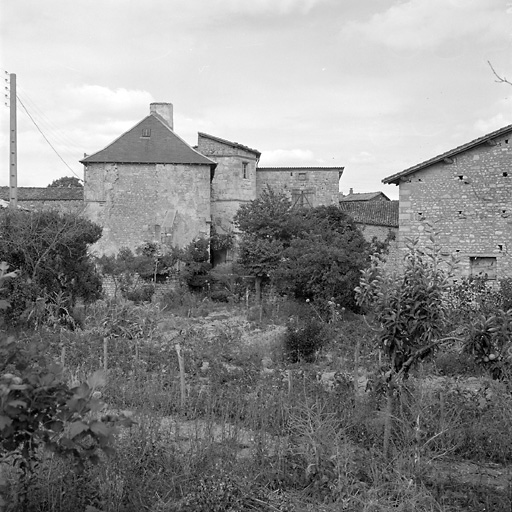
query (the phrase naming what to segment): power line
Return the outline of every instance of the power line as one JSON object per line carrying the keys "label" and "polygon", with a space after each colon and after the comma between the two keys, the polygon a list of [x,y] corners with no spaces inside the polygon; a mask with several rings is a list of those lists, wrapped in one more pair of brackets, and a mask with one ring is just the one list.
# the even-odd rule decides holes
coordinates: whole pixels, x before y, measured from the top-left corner
{"label": "power line", "polygon": [[[62,132],[48,116],[41,110],[24,89],[18,86],[18,97],[23,98],[24,103],[30,108],[34,118],[38,118],[39,126],[46,125],[46,130],[51,132],[52,138],[59,140],[60,144],[71,150],[76,151],[76,147],[81,146],[76,141],[69,137],[66,133]],[[21,90],[23,94],[19,94]]]}
{"label": "power line", "polygon": [[43,132],[25,106],[21,99],[17,95],[17,98],[23,108],[30,119],[48,144],[59,158],[77,178],[81,181],[83,181],[68,164],[62,157],[49,140]]}

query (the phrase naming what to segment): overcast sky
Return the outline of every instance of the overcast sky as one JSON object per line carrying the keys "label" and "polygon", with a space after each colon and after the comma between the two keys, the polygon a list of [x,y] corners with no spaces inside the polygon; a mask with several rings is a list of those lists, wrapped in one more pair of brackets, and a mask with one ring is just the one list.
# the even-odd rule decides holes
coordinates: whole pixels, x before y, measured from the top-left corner
{"label": "overcast sky", "polygon": [[[198,130],[261,150],[260,166],[345,166],[340,188],[344,192],[383,191],[392,198],[397,198],[397,187],[380,183],[386,177],[512,122],[512,86],[496,82],[487,61],[501,74],[512,79],[512,0],[38,0],[1,0],[1,72],[17,73],[18,97],[65,162],[79,177],[83,177],[82,156],[100,150],[148,114],[150,101],[173,102],[175,131],[191,145],[196,145]],[[18,186],[45,186],[55,179],[73,174],[43,138],[18,101]],[[2,107],[1,167],[0,186],[9,184],[9,108]]]}

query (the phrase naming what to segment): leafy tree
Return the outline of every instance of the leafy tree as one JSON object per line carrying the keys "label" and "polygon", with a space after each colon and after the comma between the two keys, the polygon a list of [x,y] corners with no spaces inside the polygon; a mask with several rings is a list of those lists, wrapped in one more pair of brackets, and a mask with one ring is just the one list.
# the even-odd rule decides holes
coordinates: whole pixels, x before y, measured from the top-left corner
{"label": "leafy tree", "polygon": [[62,177],[55,180],[47,187],[62,188],[83,188],[82,180],[76,177]]}
{"label": "leafy tree", "polygon": [[334,206],[321,206],[294,213],[300,220],[302,231],[297,238],[292,239],[289,245],[284,251],[279,265],[275,272],[275,278],[281,289],[290,292],[297,298],[315,300],[319,299],[324,303],[330,300],[342,306],[351,308],[355,308],[354,290],[359,281],[360,272],[368,263],[369,245],[351,218]]}
{"label": "leafy tree", "polygon": [[235,217],[235,221],[242,233],[239,246],[239,254],[240,262],[248,272],[256,277],[256,282],[270,280],[283,292],[290,293],[300,299],[319,299],[326,301],[331,299],[343,306],[354,307],[354,289],[358,282],[360,270],[367,264],[369,247],[360,231],[350,217],[334,206],[324,206],[308,209],[292,209],[290,200],[283,194],[276,193],[269,188],[256,200],[242,206]]}
{"label": "leafy tree", "polygon": [[101,292],[101,279],[88,253],[88,247],[101,237],[101,227],[75,214],[53,211],[31,212],[6,210],[0,216],[0,259],[7,262],[10,266],[19,270],[20,276],[8,284],[11,300],[11,304],[8,313],[11,321],[16,322],[23,312],[29,311],[37,298],[51,298],[59,295],[66,298],[71,307],[79,297],[87,302],[97,299]]}

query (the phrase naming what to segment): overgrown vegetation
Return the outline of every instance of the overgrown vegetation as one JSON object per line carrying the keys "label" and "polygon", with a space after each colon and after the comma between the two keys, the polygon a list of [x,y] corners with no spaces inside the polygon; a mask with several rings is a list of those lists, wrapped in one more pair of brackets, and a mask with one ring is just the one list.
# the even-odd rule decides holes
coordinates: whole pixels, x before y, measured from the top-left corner
{"label": "overgrown vegetation", "polygon": [[255,277],[257,282],[270,283],[281,293],[289,294],[300,300],[316,300],[323,310],[330,299],[344,307],[355,308],[354,291],[359,280],[360,270],[368,264],[370,246],[351,218],[334,206],[323,206],[306,209],[292,209],[290,200],[283,194],[277,193],[268,187],[259,198],[242,206],[235,217],[235,222],[242,233],[239,246],[240,262],[247,272]]}
{"label": "overgrown vegetation", "polygon": [[[162,248],[148,244],[136,252],[108,260],[122,289],[124,272],[154,284],[156,276],[179,271],[185,285],[169,291],[157,301],[101,300],[75,308],[73,314],[81,320],[71,325],[54,320],[59,314],[43,316],[13,340],[0,342],[0,492],[5,510],[106,512],[150,510],[154,512],[255,510],[264,511],[435,511],[444,512],[509,511],[512,501],[512,402],[508,369],[512,358],[510,342],[511,312],[505,309],[507,284],[498,292],[474,283],[452,283],[433,240],[430,248],[409,247],[403,275],[390,276],[376,258],[364,269],[356,296],[365,317],[344,309],[335,288],[324,294],[309,283],[311,295],[280,285],[278,277],[303,260],[300,250],[294,263],[280,271],[280,260],[270,274],[275,288],[289,295],[266,294],[259,303],[253,292],[226,268],[210,272],[206,242],[190,244],[187,255],[165,261]],[[344,222],[325,208],[296,217],[300,223],[321,225],[320,239],[338,236],[329,225]],[[221,283],[230,295],[243,293],[243,300],[220,303],[210,299],[213,283]],[[360,247],[350,225],[340,236]],[[318,272],[327,285],[343,267],[336,264],[330,277]],[[293,261],[293,248],[292,238],[283,250]],[[493,484],[482,482],[482,466]],[[283,206],[273,217],[287,214]]]}
{"label": "overgrown vegetation", "polygon": [[101,279],[87,253],[88,247],[101,237],[101,227],[75,214],[52,211],[32,212],[5,210],[0,217],[0,261],[5,261],[10,267],[19,270],[19,277],[7,283],[10,305],[7,311],[6,319],[11,325],[30,321],[33,316],[42,314],[45,304],[52,304],[57,300],[69,311],[79,299],[89,303],[99,298],[101,291]]}

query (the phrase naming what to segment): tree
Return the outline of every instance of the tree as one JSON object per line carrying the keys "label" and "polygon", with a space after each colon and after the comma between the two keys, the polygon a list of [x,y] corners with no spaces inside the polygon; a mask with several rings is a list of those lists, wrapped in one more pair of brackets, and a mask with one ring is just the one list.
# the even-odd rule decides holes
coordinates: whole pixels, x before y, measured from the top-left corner
{"label": "tree", "polygon": [[442,338],[448,326],[448,304],[445,298],[451,286],[450,281],[452,260],[448,269],[444,269],[439,246],[436,245],[434,236],[430,234],[430,244],[423,249],[418,248],[418,240],[409,242],[401,273],[390,273],[382,266],[379,258],[373,257],[370,266],[362,272],[360,283],[356,290],[356,300],[361,307],[371,311],[378,326],[378,339],[379,347],[389,358],[389,369],[383,376],[382,383],[386,390],[387,401],[384,437],[384,454],[388,457],[394,410],[394,393],[399,393],[402,379],[406,378],[410,369],[420,360],[426,357],[441,343],[451,338]]}
{"label": "tree", "polygon": [[75,214],[52,211],[32,212],[5,210],[0,217],[0,260],[6,261],[10,267],[18,269],[21,276],[8,284],[11,300],[8,317],[15,322],[25,310],[30,310],[37,298],[54,299],[59,294],[71,307],[79,297],[87,302],[98,299],[101,292],[101,279],[88,253],[88,247],[101,237],[101,227]]}
{"label": "tree", "polygon": [[55,180],[47,187],[58,188],[83,188],[82,180],[76,177],[62,177]]}
{"label": "tree", "polygon": [[342,306],[355,307],[354,289],[358,282],[360,271],[367,263],[369,246],[365,241],[363,235],[350,218],[335,206],[324,206],[308,209],[292,209],[290,201],[286,196],[267,189],[259,199],[242,206],[235,217],[236,224],[242,231],[239,248],[240,262],[248,272],[256,277],[256,281],[272,281],[280,291],[289,293],[300,299],[319,299],[326,301],[333,299]]}

